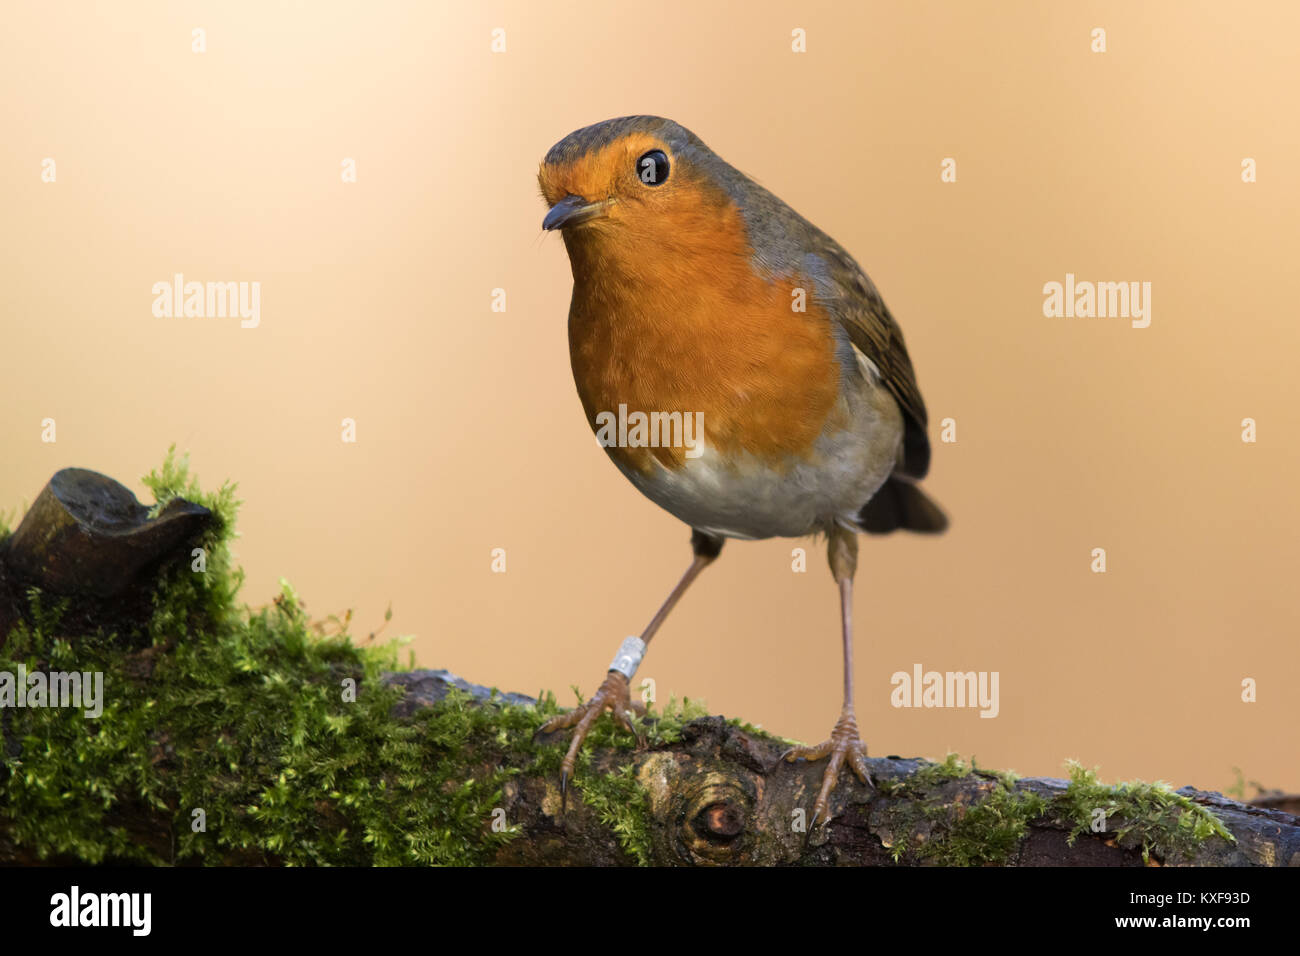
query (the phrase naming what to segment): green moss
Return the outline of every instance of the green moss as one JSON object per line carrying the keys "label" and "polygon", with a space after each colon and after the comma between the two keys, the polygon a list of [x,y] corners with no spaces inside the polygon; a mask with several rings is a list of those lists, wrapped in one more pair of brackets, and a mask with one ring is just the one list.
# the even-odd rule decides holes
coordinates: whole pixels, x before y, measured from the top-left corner
{"label": "green moss", "polygon": [[692,721],[710,715],[707,706],[703,699],[684,697],[679,701],[674,695],[658,713],[652,705],[649,709],[646,722],[649,726],[647,741],[653,746],[675,744],[681,740],[683,728]]}
{"label": "green moss", "polygon": [[[1176,794],[1164,783],[1129,782],[1111,786],[1100,783],[1095,773],[1071,761],[1067,790],[1049,800],[1016,786],[1017,776],[1009,771],[986,771],[951,754],[941,763],[928,764],[909,776],[877,783],[882,796],[907,798],[885,808],[882,829],[895,862],[911,854],[916,859],[947,865],[977,865],[1007,863],[1034,820],[1044,816],[1070,825],[1069,842],[1092,830],[1095,810],[1104,811],[1108,832],[1114,833],[1120,846],[1140,849],[1145,862],[1154,855],[1164,861],[1192,857],[1203,842],[1212,837],[1234,839],[1214,814],[1188,798]],[[972,804],[963,803],[961,790],[947,785],[969,774],[982,778],[985,795]]]}
{"label": "green moss", "polygon": [[919,849],[919,856],[942,865],[959,866],[1005,864],[1016,850],[1027,831],[1030,822],[1043,814],[1047,802],[1032,792],[1015,790],[998,781],[979,802],[967,808],[958,807],[951,812],[934,808],[927,811],[928,819],[945,824],[946,829],[941,839],[928,841]]}
{"label": "green moss", "polygon": [[[380,672],[397,668],[397,642],[375,648],[355,646],[346,633],[321,637],[287,582],[272,605],[254,611],[233,602],[243,576],[232,568],[228,547],[237,506],[231,485],[205,495],[170,452],[162,469],[145,479],[161,505],[179,493],[212,509],[218,519],[200,544],[207,552],[206,572],[194,573],[187,561],[163,573],[153,594],[153,614],[140,634],[63,636],[57,625],[62,609],[37,591],[30,592],[28,621],[15,628],[0,651],[0,671],[96,670],[104,674],[104,713],[91,720],[79,709],[49,707],[0,710],[0,831],[7,842],[35,858],[152,864],[238,862],[328,865],[466,864],[487,862],[517,831],[493,832],[492,815],[515,761],[529,772],[558,773],[559,753],[532,745],[532,732],[558,709],[549,695],[533,707],[484,707],[457,693],[403,722],[390,717],[402,690],[381,685]],[[196,809],[205,815],[205,831],[193,832]],[[172,821],[167,833],[150,823],[161,816]]]}
{"label": "green moss", "polygon": [[972,771],[956,753],[948,753],[942,763],[931,763],[915,772],[907,781],[910,786],[918,787],[923,789],[939,785],[950,780],[960,779],[968,775]]}
{"label": "green moss", "polygon": [[[883,829],[894,861],[901,862],[909,856],[919,861],[948,866],[1001,865],[1009,861],[1025,835],[1030,823],[1044,813],[1048,803],[1035,793],[1017,789],[1014,773],[981,770],[950,752],[942,763],[929,763],[905,778],[878,781],[878,790],[886,797],[904,798],[884,809]],[[975,803],[968,803],[949,785],[973,774],[983,779],[979,787],[982,795]]]}
{"label": "green moss", "polygon": [[1152,854],[1163,860],[1190,858],[1205,840],[1216,837],[1236,842],[1232,835],[1212,812],[1188,798],[1177,794],[1164,782],[1147,783],[1139,781],[1106,785],[1098,781],[1096,773],[1071,760],[1069,767],[1069,784],[1065,792],[1054,799],[1052,808],[1057,818],[1073,826],[1068,839],[1072,843],[1081,833],[1090,833],[1096,810],[1104,811],[1107,831],[1115,833],[1120,846],[1140,847],[1144,861],[1149,861]]}
{"label": "green moss", "polygon": [[883,779],[876,782],[876,790],[886,796],[893,796],[905,793],[917,793],[932,789],[954,779],[959,779],[967,775],[969,771],[966,765],[956,753],[949,753],[942,763],[928,762],[913,773],[905,777]]}
{"label": "green moss", "polygon": [[589,755],[586,761],[580,761],[580,770],[585,769],[579,782],[583,801],[598,813],[599,820],[613,830],[623,850],[641,866],[650,866],[652,843],[648,823],[649,796],[635,777],[636,767],[630,764],[608,773],[591,773]]}

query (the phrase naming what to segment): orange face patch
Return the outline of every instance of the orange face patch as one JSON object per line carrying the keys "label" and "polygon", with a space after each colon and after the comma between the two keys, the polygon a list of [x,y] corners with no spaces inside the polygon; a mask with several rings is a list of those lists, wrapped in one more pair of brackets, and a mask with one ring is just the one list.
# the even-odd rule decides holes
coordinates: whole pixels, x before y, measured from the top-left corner
{"label": "orange face patch", "polygon": [[[743,216],[731,198],[675,157],[669,180],[649,189],[635,179],[636,159],[650,149],[667,149],[652,136],[636,133],[564,166],[543,166],[539,181],[551,204],[572,193],[593,201],[613,199],[603,216],[564,231],[575,280],[569,323],[571,361],[579,394],[594,430],[601,412],[617,414],[621,404],[630,412],[701,414],[706,445],[724,455],[747,451],[776,468],[791,455],[806,453],[826,427],[838,394],[840,377],[829,316],[814,302],[809,287],[806,313],[792,310],[794,281],[769,282],[754,271]],[[645,471],[655,458],[668,467],[682,467],[687,457],[683,447],[612,447],[608,451],[626,465]]]}
{"label": "orange face patch", "polygon": [[568,195],[577,195],[592,201],[635,195],[646,190],[637,180],[636,160],[650,150],[667,148],[660,139],[648,134],[638,133],[620,139],[599,150],[594,150],[566,164],[542,164],[539,170],[539,185],[544,199],[551,205]]}

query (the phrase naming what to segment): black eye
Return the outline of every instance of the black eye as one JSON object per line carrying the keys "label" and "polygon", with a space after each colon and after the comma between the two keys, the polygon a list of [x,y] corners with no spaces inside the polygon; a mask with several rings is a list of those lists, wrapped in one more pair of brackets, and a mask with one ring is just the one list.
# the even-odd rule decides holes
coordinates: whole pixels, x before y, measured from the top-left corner
{"label": "black eye", "polygon": [[668,158],[662,150],[651,150],[642,155],[637,162],[637,174],[641,182],[649,186],[658,186],[667,180],[669,173],[669,163]]}

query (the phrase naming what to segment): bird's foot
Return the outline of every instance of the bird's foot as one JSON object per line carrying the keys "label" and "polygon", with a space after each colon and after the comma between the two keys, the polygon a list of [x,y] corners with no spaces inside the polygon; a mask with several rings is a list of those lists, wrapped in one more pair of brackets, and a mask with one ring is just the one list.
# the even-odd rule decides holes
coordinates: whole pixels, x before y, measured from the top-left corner
{"label": "bird's foot", "polygon": [[606,710],[610,710],[618,727],[637,736],[639,744],[644,744],[632,723],[634,713],[644,714],[646,708],[638,701],[633,703],[630,698],[628,678],[618,671],[610,671],[596,693],[585,703],[564,714],[556,716],[540,727],[536,733],[540,735],[562,729],[575,728],[566,754],[561,765],[562,807],[567,801],[567,783],[574,773],[578,753],[594,722]]}
{"label": "bird's foot", "polygon": [[821,789],[815,803],[810,828],[829,820],[829,798],[837,783],[839,773],[846,761],[860,780],[869,786],[874,785],[866,761],[867,749],[860,739],[855,717],[852,711],[843,711],[829,739],[813,746],[800,746],[792,748],[784,753],[781,759],[788,761],[799,759],[818,760],[829,756],[829,763],[824,774]]}

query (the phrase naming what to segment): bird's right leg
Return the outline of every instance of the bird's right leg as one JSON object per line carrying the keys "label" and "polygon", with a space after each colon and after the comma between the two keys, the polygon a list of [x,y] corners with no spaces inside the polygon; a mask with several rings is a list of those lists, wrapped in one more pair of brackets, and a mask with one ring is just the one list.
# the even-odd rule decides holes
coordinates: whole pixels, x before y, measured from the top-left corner
{"label": "bird's right leg", "polygon": [[561,767],[561,794],[567,791],[567,782],[573,775],[579,750],[596,719],[606,710],[611,710],[619,728],[635,733],[631,720],[633,706],[630,700],[629,682],[641,660],[646,647],[668,615],[700,572],[720,554],[725,539],[694,529],[691,540],[694,556],[690,566],[639,637],[629,637],[622,644],[601,686],[588,701],[569,712],[552,718],[536,732],[542,734],[568,728],[575,728]]}
{"label": "bird's right leg", "polygon": [[828,556],[831,569],[839,587],[841,601],[842,643],[844,658],[844,694],[841,715],[829,739],[814,746],[796,746],[782,755],[785,760],[830,758],[814,808],[811,826],[830,820],[830,796],[836,785],[841,768],[847,763],[863,783],[871,787],[872,781],[867,759],[867,748],[860,739],[854,709],[853,671],[852,587],[857,562],[858,544],[855,532],[834,524],[828,531]]}

